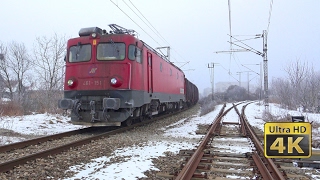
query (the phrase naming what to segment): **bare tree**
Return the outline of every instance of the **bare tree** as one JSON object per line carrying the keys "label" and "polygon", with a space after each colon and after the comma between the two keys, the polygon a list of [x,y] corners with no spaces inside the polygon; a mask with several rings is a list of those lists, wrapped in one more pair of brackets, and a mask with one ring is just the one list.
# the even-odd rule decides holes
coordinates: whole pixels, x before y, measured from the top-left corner
{"label": "bare tree", "polygon": [[246,93],[247,95],[246,89],[242,87],[240,87],[236,85],[232,85],[230,86],[229,86],[225,93],[224,97],[228,100],[226,101],[241,101],[246,100],[247,96]]}
{"label": "bare tree", "polygon": [[7,51],[7,47],[1,42],[0,43],[0,56],[1,54],[0,61],[0,74],[3,79],[4,83],[4,87],[7,89],[2,88],[4,92],[8,90],[9,92],[9,97],[12,101],[13,97],[13,91],[11,83],[11,77],[9,72],[8,63],[7,59],[8,59]]}
{"label": "bare tree", "polygon": [[[8,46],[8,51],[5,60],[2,65],[4,66],[2,68],[5,73],[7,84],[11,94],[15,92],[17,93],[17,96],[12,97],[20,103],[22,103],[24,94],[26,89],[27,77],[27,73],[30,69],[30,62],[26,47],[23,43],[18,43],[14,41],[12,41]],[[16,81],[16,85],[12,82],[12,81]]]}
{"label": "bare tree", "polygon": [[272,84],[272,88],[273,94],[280,104],[282,106],[285,108],[289,109],[293,109],[294,107],[293,92],[291,84],[290,84],[289,80],[288,80],[281,78],[276,78],[278,79],[273,79]]}
{"label": "bare tree", "polygon": [[313,66],[308,66],[308,63],[304,62],[302,63],[298,58],[296,61],[288,65],[285,69],[287,73],[287,79],[278,78],[272,82],[272,86],[274,94],[278,101],[287,108],[292,109],[297,109],[298,107],[302,107],[304,111],[315,111],[319,106],[320,79],[320,74],[315,73]]}
{"label": "bare tree", "polygon": [[1,80],[3,80],[3,84],[5,88],[2,88],[4,93],[11,99],[11,105],[15,105],[11,108],[14,108],[13,112],[21,113],[25,113],[26,107],[27,107],[25,103],[27,98],[26,97],[26,88],[28,85],[28,75],[27,73],[30,69],[30,62],[28,53],[26,48],[23,43],[18,43],[14,41],[5,45],[2,43],[0,43],[0,52],[1,56],[0,59],[0,68]]}
{"label": "bare tree", "polygon": [[51,37],[37,37],[34,46],[33,54],[34,56],[34,61],[35,69],[39,77],[38,82],[40,82],[39,90],[42,90],[43,94],[42,99],[39,103],[42,103],[43,108],[47,110],[55,108],[57,96],[61,95],[61,92],[59,92],[63,87],[64,70],[65,66],[64,58],[66,53],[66,36],[59,36],[55,34]]}
{"label": "bare tree", "polygon": [[24,44],[13,41],[9,45],[9,56],[8,61],[9,59],[8,67],[12,70],[14,78],[17,82],[18,86],[17,85],[18,98],[18,102],[22,102],[23,98],[22,100],[25,90],[25,83],[27,75],[27,71],[29,71],[31,66],[28,53],[26,48]]}
{"label": "bare tree", "polygon": [[303,83],[303,87],[301,93],[302,95],[301,104],[303,108],[303,111],[307,111],[307,110],[311,112],[315,112],[316,108],[318,105],[318,94],[320,90],[320,82],[319,78],[320,78],[319,74],[315,73],[315,72],[312,66],[311,66],[307,72],[306,75],[307,76],[304,82]]}
{"label": "bare tree", "polygon": [[303,84],[307,77],[308,67],[308,63],[304,62],[301,62],[300,59],[297,59],[296,61],[290,64],[285,68],[286,73],[287,71],[288,79],[290,82],[291,83],[293,96],[292,95],[293,100],[297,103],[294,104],[300,105],[302,105],[298,103],[303,99],[303,93],[301,93],[303,90]]}

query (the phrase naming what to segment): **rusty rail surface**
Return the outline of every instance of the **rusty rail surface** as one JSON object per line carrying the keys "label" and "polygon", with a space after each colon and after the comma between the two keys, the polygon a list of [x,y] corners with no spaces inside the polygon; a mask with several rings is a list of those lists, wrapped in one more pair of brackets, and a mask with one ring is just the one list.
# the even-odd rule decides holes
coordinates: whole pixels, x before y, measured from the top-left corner
{"label": "rusty rail surface", "polygon": [[224,111],[226,104],[224,104],[219,113],[211,125],[208,132],[203,139],[201,143],[183,168],[179,173],[176,178],[176,180],[184,180],[191,179],[193,176],[196,169],[204,154],[204,150],[207,144],[213,135],[215,133],[216,129],[220,123],[221,120],[224,115],[234,107],[230,108],[225,112]]}
{"label": "rusty rail surface", "polygon": [[251,128],[251,127],[248,122],[245,115],[245,110],[246,106],[250,104],[250,102],[242,107],[241,116],[240,115],[241,126],[243,126],[243,128],[241,128],[243,135],[249,136],[256,148],[256,151],[252,153],[254,154],[252,156],[255,163],[258,168],[261,175],[262,175],[263,179],[267,179],[284,180],[286,179],[283,175],[279,170],[273,161],[273,160],[264,156],[264,150],[261,143],[259,139],[255,133]]}
{"label": "rusty rail surface", "polygon": [[[132,125],[127,127],[121,127],[117,129],[103,133],[87,138],[83,139],[67,144],[54,148],[43,151],[20,158],[8,162],[2,163],[0,165],[0,172],[5,172],[10,170],[17,166],[24,164],[28,161],[34,160],[38,158],[42,158],[46,157],[50,155],[55,155],[68,150],[72,147],[75,147],[87,144],[94,140],[97,140],[108,136],[127,131],[146,124],[165,118],[175,115],[188,109],[184,109],[173,113],[163,115],[135,124]],[[42,137],[44,139],[40,138],[33,140],[27,141],[19,143],[15,143],[11,145],[1,146],[0,148],[3,152],[11,150],[17,148],[23,148],[32,144],[38,144],[39,140],[40,139],[42,143],[46,137]],[[50,140],[52,137],[56,137],[58,139],[57,137],[65,135],[64,133],[63,133],[47,137]],[[77,130],[73,131],[67,132],[65,133],[75,133],[79,131]],[[29,141],[31,144],[28,144]]]}
{"label": "rusty rail surface", "polygon": [[86,128],[70,131],[52,135],[42,137],[29,140],[15,143],[0,146],[0,153],[1,153],[15,149],[20,149],[25,147],[42,143],[47,141],[60,139],[64,137],[70,136],[78,134],[86,133],[94,131],[96,129],[93,127],[89,127],[87,128]]}

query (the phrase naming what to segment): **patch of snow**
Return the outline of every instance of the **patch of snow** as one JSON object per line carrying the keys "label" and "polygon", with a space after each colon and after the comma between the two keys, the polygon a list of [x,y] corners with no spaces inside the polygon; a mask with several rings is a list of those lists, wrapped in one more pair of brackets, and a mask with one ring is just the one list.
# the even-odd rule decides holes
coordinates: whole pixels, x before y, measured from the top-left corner
{"label": "patch of snow", "polygon": [[[138,177],[144,177],[143,171],[153,169],[157,170],[152,163],[152,158],[156,158],[160,156],[164,156],[164,152],[168,151],[176,153],[181,149],[194,149],[194,143],[186,141],[182,143],[176,141],[172,138],[174,142],[170,141],[155,142],[151,142],[141,147],[136,146],[119,149],[110,157],[102,157],[92,160],[93,162],[70,167],[70,170],[75,170],[78,172],[72,179],[85,177],[87,179],[121,179],[122,177],[126,177],[126,179],[135,179]],[[60,115],[42,114],[34,114],[34,115],[11,117],[0,117],[0,132],[1,134],[1,129],[8,129],[21,134],[48,135],[77,129],[83,127],[71,124],[69,118]],[[194,139],[195,138],[199,139],[200,135],[195,134],[198,124],[211,124],[221,109],[221,104],[215,110],[201,117],[198,114],[188,119],[182,119],[179,121],[166,127],[162,127],[165,132],[165,136],[170,137],[178,137]],[[262,120],[262,116],[264,109],[263,105],[260,106],[256,103],[252,103],[246,107],[246,116],[251,125],[263,130],[265,122]],[[294,115],[305,115],[309,121],[313,121],[320,122],[320,114],[304,113],[296,111],[291,111],[279,108],[278,105],[270,103],[270,112],[275,115],[282,116],[287,114]],[[0,134],[0,138],[4,142],[15,142],[25,140],[21,138],[5,136]],[[251,147],[248,141],[248,147],[246,148],[234,146],[234,149],[225,151],[239,153],[248,152]],[[238,116],[234,110],[232,110],[233,112],[223,119],[223,121],[238,122]],[[220,138],[220,139],[216,141],[222,142],[220,148],[224,148],[223,144],[230,143],[237,141],[243,141],[243,139]],[[115,158],[116,157],[124,157],[121,162],[114,164],[108,164],[111,158]],[[233,106],[229,103],[226,108]],[[237,109],[241,110],[241,106]],[[130,171],[127,170],[130,166]]]}

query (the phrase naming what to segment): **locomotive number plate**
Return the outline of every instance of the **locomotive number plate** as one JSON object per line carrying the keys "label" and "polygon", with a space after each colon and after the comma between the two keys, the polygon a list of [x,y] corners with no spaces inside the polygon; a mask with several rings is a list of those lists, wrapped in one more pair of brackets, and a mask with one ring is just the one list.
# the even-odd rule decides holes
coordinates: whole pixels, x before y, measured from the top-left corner
{"label": "locomotive number plate", "polygon": [[90,81],[91,80],[88,80],[84,81],[82,85],[85,86],[101,86],[102,85],[102,81],[98,80]]}

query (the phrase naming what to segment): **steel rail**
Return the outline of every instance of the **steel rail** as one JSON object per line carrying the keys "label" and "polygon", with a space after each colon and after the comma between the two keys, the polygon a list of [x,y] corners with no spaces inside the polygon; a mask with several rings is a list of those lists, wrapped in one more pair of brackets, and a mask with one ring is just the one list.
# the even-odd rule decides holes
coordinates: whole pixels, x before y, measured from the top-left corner
{"label": "steel rail", "polygon": [[250,137],[254,144],[257,149],[257,152],[254,152],[253,155],[254,162],[255,162],[260,172],[263,177],[263,179],[267,179],[284,180],[286,179],[276,166],[272,159],[264,157],[264,152],[263,148],[259,139],[251,128],[246,118],[245,114],[245,110],[246,106],[250,104],[250,102],[242,107],[241,116],[240,115],[241,124],[246,127],[245,128],[248,133],[249,138]]}
{"label": "steel rail", "polygon": [[29,140],[15,143],[0,146],[0,153],[6,152],[15,149],[20,149],[29,146],[34,145],[45,142],[51,140],[61,139],[61,138],[73,135],[85,133],[93,131],[94,129],[93,127],[89,127],[87,128],[86,128],[70,131],[52,135],[42,137]]}
{"label": "steel rail", "polygon": [[125,128],[122,128],[108,132],[100,134],[96,136],[91,137],[80,140],[70,143],[60,146],[50,149],[33,154],[20,158],[0,164],[0,172],[5,172],[12,169],[16,166],[26,163],[28,161],[35,160],[33,159],[45,157],[50,155],[54,155],[62,152],[71,148],[71,147],[75,147],[89,143],[94,140],[100,139],[100,138],[108,136],[124,131],[126,130],[122,130],[127,128]]}
{"label": "steel rail", "polygon": [[[179,173],[175,179],[178,180],[188,180],[192,178],[198,165],[202,158],[204,154],[204,150],[207,144],[210,140],[213,134],[215,133],[216,129],[220,124],[220,122],[222,118],[227,112],[224,112],[224,110],[226,106],[226,104],[224,104],[224,105],[221,109],[213,122],[210,127],[207,133],[200,144],[196,150],[190,158],[183,168]],[[230,108],[226,111],[229,111],[234,107]]]}
{"label": "steel rail", "polygon": [[[19,165],[24,164],[28,161],[34,160],[37,158],[41,158],[46,157],[50,155],[55,155],[68,150],[72,147],[75,147],[90,143],[91,141],[100,139],[104,137],[108,137],[108,136],[127,131],[146,124],[165,118],[175,115],[188,109],[184,109],[173,113],[167,114],[153,118],[154,119],[146,120],[145,121],[126,127],[122,127],[118,129],[110,131],[91,137],[90,137],[83,139],[70,143],[57,147],[40,152],[36,153],[20,158],[11,161],[5,162],[0,164],[0,172],[5,172],[10,170]],[[21,146],[23,145],[18,145]]]}
{"label": "steel rail", "polygon": [[240,132],[243,136],[247,136],[246,129],[244,125],[241,117],[241,114],[238,109],[239,108],[235,108],[237,107],[233,104],[234,107],[236,112],[240,118],[240,124],[241,128],[240,126]]}

